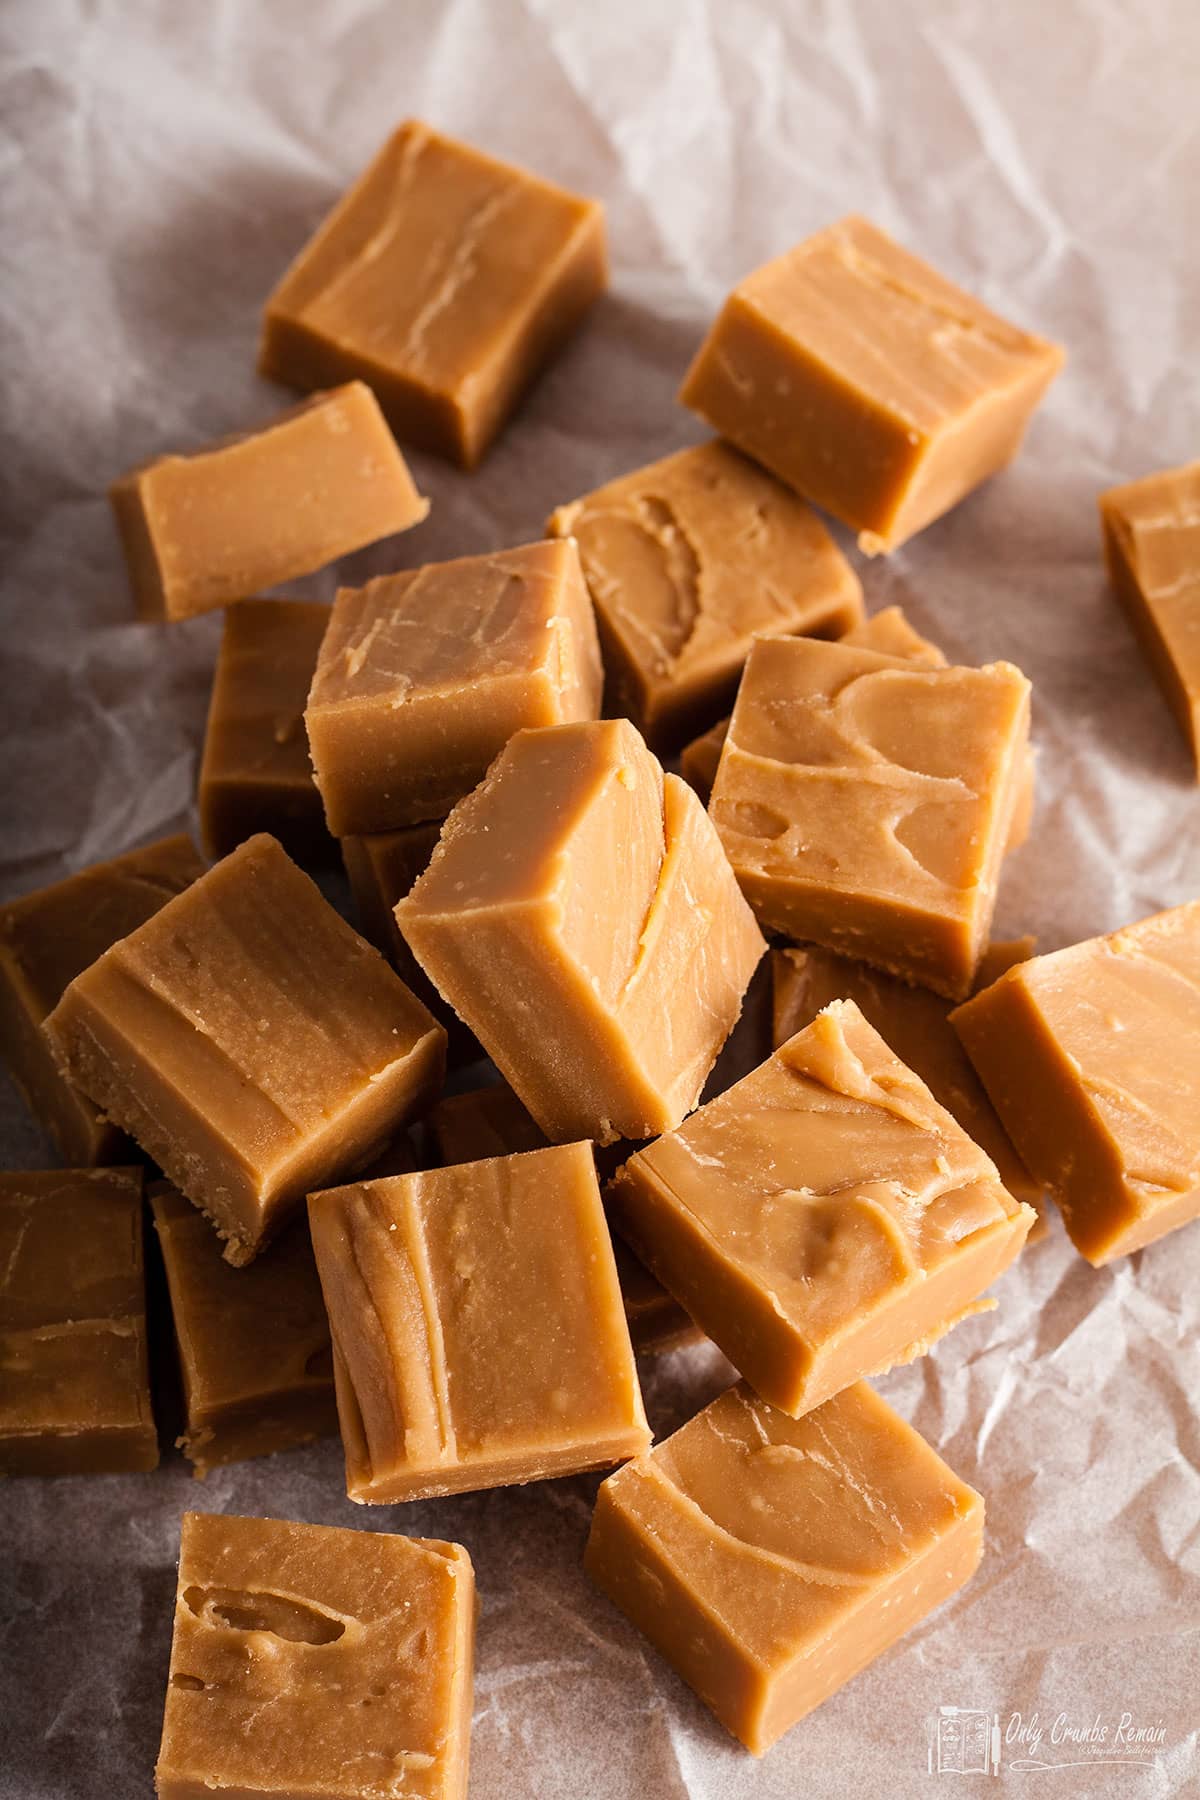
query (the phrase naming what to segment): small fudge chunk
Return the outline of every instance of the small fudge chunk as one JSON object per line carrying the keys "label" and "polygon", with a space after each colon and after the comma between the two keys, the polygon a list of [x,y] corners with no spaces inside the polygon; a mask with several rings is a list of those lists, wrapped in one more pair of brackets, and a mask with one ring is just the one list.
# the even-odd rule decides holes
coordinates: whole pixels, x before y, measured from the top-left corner
{"label": "small fudge chunk", "polygon": [[300,403],[258,429],[218,441],[194,453],[159,457],[135,469],[112,487],[111,494],[139,612],[143,618],[175,620],[211,610],[315,570],[352,551],[417,524],[429,513],[369,389],[357,382]]}
{"label": "small fudge chunk", "polygon": [[719,432],[793,488],[857,530],[864,553],[891,550],[936,519],[1015,456],[1033,412],[1064,360],[1061,348],[1007,323],[863,219],[851,216],[827,228],[746,277],[731,293],[689,371],[679,398]]}
{"label": "small fudge chunk", "polygon": [[600,628],[608,685],[608,711],[631,717],[654,749],[672,748],[730,706],[754,635],[810,634],[837,637],[862,617],[861,584],[822,523],[803,501],[725,443],[712,442],[678,452],[558,509],[548,522],[549,533],[575,538]]}
{"label": "small fudge chunk", "polygon": [[669,1129],[687,1115],[733,1023],[764,945],[709,821],[686,783],[664,773],[629,721],[614,720],[520,733],[511,740],[479,788],[451,813],[430,866],[395,912],[402,932],[424,969],[478,1038],[541,1128],[554,1142],[584,1136],[603,1144]]}
{"label": "small fudge chunk", "polygon": [[180,834],[96,865],[0,908],[0,1052],[34,1115],[55,1140],[66,1162],[77,1168],[110,1163],[132,1157],[130,1141],[58,1067],[42,1027],[70,983],[113,944],[136,929],[204,872],[205,865],[189,838]]}
{"label": "small fudge chunk", "polygon": [[382,1503],[518,1483],[609,1465],[644,1450],[650,1442],[590,1145],[578,1143],[330,1190],[309,1197],[313,1242],[333,1335],[335,1379],[350,1499]]}
{"label": "small fudge chunk", "polygon": [[990,930],[999,871],[1028,764],[1029,682],[1013,666],[927,668],[867,650],[797,638],[757,642],[748,661],[709,808],[740,885],[764,926],[865,961],[958,1000],[969,995]]}
{"label": "small fudge chunk", "polygon": [[1034,1176],[1053,1192],[1077,1250],[1096,1266],[1145,1246],[1200,1215],[1200,928],[1200,902],[1192,902],[1117,931],[1019,964],[953,1014],[953,1023],[1017,1150]]}
{"label": "small fudge chunk", "polygon": [[178,1444],[201,1476],[218,1466],[294,1447],[337,1432],[329,1328],[305,1218],[296,1219],[251,1267],[237,1271],[222,1256],[218,1239],[198,1209],[166,1184],[158,1184],[149,1195],[169,1289],[185,1406],[185,1430]]}
{"label": "small fudge chunk", "polygon": [[740,1384],[724,1393],[667,1440],[601,1485],[584,1560],[588,1573],[688,1682],[730,1732],[757,1756],[970,1580],[982,1555],[984,1503],[910,1426],[866,1385],[859,1382],[795,1422]]}
{"label": "small fudge chunk", "polygon": [[294,1795],[333,1800],[465,1800],[473,1686],[475,1583],[469,1554],[458,1544],[275,1520],[188,1512],[183,1515],[173,1640],[156,1786],[160,1800],[192,1800],[213,1792],[250,1800],[285,1800]]}
{"label": "small fudge chunk", "polygon": [[1200,459],[1183,467],[1154,474],[1101,494],[1100,503],[1105,555],[1111,581],[1159,683],[1188,741],[1200,775],[1200,464]]}
{"label": "small fudge chunk", "polygon": [[348,926],[270,836],[252,837],[71,983],[46,1026],[64,1071],[133,1136],[174,1185],[210,1217],[236,1266],[249,1262],[312,1188],[370,1161],[407,1117],[432,1099],[443,1077],[445,1034],[379,955]]}
{"label": "small fudge chunk", "polygon": [[444,817],[483,777],[493,759],[517,730],[597,717],[600,706],[602,671],[592,608],[573,543],[548,541],[380,577],[360,589],[339,591],[317,664],[305,718],[316,778],[334,835],[374,833]]}
{"label": "small fudge chunk", "polygon": [[0,1475],[53,1475],[149,1470],[158,1463],[158,1447],[149,1388],[143,1260],[142,1173],[136,1169],[0,1173]]}
{"label": "small fudge chunk", "polygon": [[1037,1214],[1005,1191],[993,1164],[849,1001],[833,1003],[751,1074],[623,1165],[608,1189],[610,1212],[621,1234],[759,1393],[791,1415],[801,1415],[857,1379],[912,1358],[975,1309],[978,1297],[1017,1255]]}
{"label": "small fudge chunk", "polygon": [[259,367],[266,376],[303,391],[357,375],[373,387],[399,438],[475,467],[540,369],[560,349],[608,281],[602,206],[410,120],[395,132],[294,262],[267,303]]}

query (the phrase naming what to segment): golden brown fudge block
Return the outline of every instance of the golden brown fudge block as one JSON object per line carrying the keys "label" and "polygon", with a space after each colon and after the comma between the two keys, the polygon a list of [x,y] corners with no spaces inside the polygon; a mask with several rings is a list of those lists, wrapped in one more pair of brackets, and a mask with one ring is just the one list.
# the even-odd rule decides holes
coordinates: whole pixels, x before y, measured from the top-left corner
{"label": "golden brown fudge block", "polygon": [[1053,1191],[1076,1249],[1097,1266],[1139,1249],[1200,1216],[1200,902],[1191,902],[1120,930],[1020,964],[953,1014],[953,1022],[1017,1150],[1035,1177]]}
{"label": "golden brown fudge block", "polygon": [[482,779],[494,758],[517,730],[595,718],[600,708],[602,672],[592,609],[573,543],[548,541],[378,578],[359,590],[340,590],[321,650],[305,716],[313,763],[330,828],[337,835],[375,833],[443,817]]}
{"label": "golden brown fudge block", "polygon": [[1200,460],[1179,468],[1158,472],[1101,494],[1100,505],[1105,555],[1110,578],[1155,675],[1189,743],[1200,777],[1200,464]]}
{"label": "golden brown fudge block", "polygon": [[185,1430],[178,1443],[200,1477],[222,1465],[291,1448],[337,1432],[329,1329],[305,1217],[295,1220],[249,1269],[236,1270],[222,1256],[219,1242],[200,1211],[163,1182],[151,1188],[151,1204],[167,1277],[185,1404]]}
{"label": "golden brown fudge block", "polygon": [[671,1437],[602,1483],[584,1558],[589,1574],[669,1661],[731,1732],[757,1756],[970,1580],[982,1556],[983,1499],[952,1472],[927,1442],[866,1385],[859,1382],[798,1421],[788,1418],[742,1385],[729,1389]]}
{"label": "golden brown fudge block", "polygon": [[369,389],[357,381],[289,408],[261,428],[215,442],[194,453],[162,456],[136,468],[113,486],[111,496],[140,616],[152,619],[179,619],[246,598],[260,590],[309,573],[354,550],[417,524],[429,513]]}
{"label": "golden brown fudge block", "polygon": [[330,609],[324,604],[267,599],[241,601],[227,609],[212,691],[199,780],[198,801],[202,838],[207,854],[217,859],[260,830],[270,832],[300,861],[327,861],[333,852],[311,766],[303,715]]}
{"label": "golden brown fudge block", "polygon": [[142,1176],[140,1169],[0,1173],[0,1475],[51,1475],[151,1470],[159,1455],[149,1388],[143,1267]]}
{"label": "golden brown fudge block", "polygon": [[892,549],[940,516],[1015,456],[1033,412],[1064,360],[1061,348],[1007,323],[866,221],[850,215],[750,274],[732,291],[689,371],[679,398],[718,431],[796,490],[858,531],[860,549],[869,554]]}
{"label": "golden brown fudge block", "polygon": [[798,638],[757,642],[747,664],[709,809],[742,889],[762,924],[795,939],[813,941],[960,1000],[972,990],[978,962],[989,936],[1000,866],[1027,771],[1029,683],[1013,666],[927,668],[862,649]]}
{"label": "golden brown fudge block", "polygon": [[275,1520],[188,1512],[183,1517],[170,1672],[156,1778],[159,1800],[197,1800],[214,1792],[246,1800],[384,1800],[465,1800],[473,1687],[475,1584],[469,1553],[458,1544]]}
{"label": "golden brown fudge block", "polygon": [[267,304],[259,364],[262,374],[304,391],[357,375],[371,385],[400,438],[474,468],[541,367],[561,348],[608,280],[602,207],[412,120],[397,130],[293,263]]}
{"label": "golden brown fudge block", "polygon": [[837,637],[862,617],[861,583],[819,519],[803,501],[729,446],[714,441],[679,452],[559,508],[547,523],[550,534],[575,537],[600,629],[607,679],[607,711],[632,717],[653,749],[671,749],[730,706],[754,635],[810,634]]}
{"label": "golden brown fudge block", "polygon": [[225,1242],[225,1257],[237,1266],[249,1262],[314,1186],[369,1163],[403,1122],[435,1096],[443,1075],[445,1034],[378,954],[347,925],[269,836],[251,838],[74,980],[46,1025],[64,1071],[136,1139],[178,1189],[206,1213]]}
{"label": "golden brown fudge block", "polygon": [[205,871],[205,865],[188,837],[180,834],[91,867],[51,886],[17,899],[0,909],[0,1050],[15,1082],[41,1125],[52,1134],[67,1164],[83,1167],[132,1159],[134,1147],[81,1090],[60,1073],[42,1026],[72,980],[121,938],[137,928]]}
{"label": "golden brown fudge block", "polygon": [[977,1298],[1017,1255],[1037,1215],[1005,1192],[993,1164],[849,1001],[837,1001],[740,1082],[626,1163],[607,1189],[611,1216],[635,1251],[762,1396],[794,1416],[808,1411],[851,1382],[921,1353],[961,1318],[977,1310]]}
{"label": "golden brown fudge block", "polygon": [[315,1193],[309,1203],[313,1243],[332,1329],[337,1397],[351,1500],[381,1503],[519,1483],[611,1464],[646,1449],[650,1441],[590,1145],[582,1142]]}
{"label": "golden brown fudge block", "polygon": [[614,720],[519,733],[498,757],[483,784],[451,813],[429,868],[395,911],[402,933],[427,973],[475,1034],[542,1129],[555,1142],[585,1136],[602,1144],[668,1129],[686,1115],[735,1020],[764,945],[703,810],[685,782],[664,774],[629,721]]}

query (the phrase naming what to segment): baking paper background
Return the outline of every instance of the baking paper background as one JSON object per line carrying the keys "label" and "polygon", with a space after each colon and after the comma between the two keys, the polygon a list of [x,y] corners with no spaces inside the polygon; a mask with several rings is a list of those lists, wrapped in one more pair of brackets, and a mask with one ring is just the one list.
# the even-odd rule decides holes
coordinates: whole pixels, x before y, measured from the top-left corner
{"label": "baking paper background", "polygon": [[[187,820],[220,617],[169,627],[135,625],[104,492],[137,459],[245,427],[288,400],[252,373],[258,311],[289,257],[397,120],[414,112],[606,202],[614,287],[475,477],[414,457],[433,515],[418,531],[342,564],[343,578],[531,538],[553,505],[704,434],[672,396],[724,291],[744,272],[848,209],[862,210],[1010,316],[1066,343],[1071,354],[1016,466],[892,558],[862,567],[870,606],[897,602],[955,658],[1016,660],[1034,681],[1041,789],[1033,840],[1006,868],[997,929],[1055,946],[1200,894],[1200,802],[1182,743],[1104,586],[1094,502],[1100,487],[1200,454],[1200,11],[1193,0],[930,0],[691,0],[422,0],[418,3],[10,0],[0,9],[0,377],[3,381],[2,889],[16,894]],[[470,1547],[482,1592],[471,1791],[476,1800],[766,1800],[977,1791],[983,1778],[928,1773],[940,1707],[1038,1718],[1056,1773],[1013,1768],[1030,1747],[1004,1744],[1000,1779],[1011,1793],[1162,1796],[1200,1793],[1200,1423],[1200,1225],[1099,1273],[1072,1253],[1058,1225],[997,1287],[998,1304],[881,1388],[988,1500],[988,1554],[971,1587],[757,1763],[737,1747],[579,1569],[595,1482],[585,1478],[378,1511],[348,1505],[334,1443],[194,1481],[174,1454],[154,1476],[9,1483],[0,1494],[0,1794],[7,1800],[148,1795],[159,1730],[180,1511],[188,1506],[453,1537]],[[729,1379],[716,1353],[698,1350],[644,1365],[651,1421],[668,1431]],[[1154,1765],[1132,1769],[1048,1740],[1055,1717],[1114,1728],[1122,1715],[1163,1730]],[[37,1167],[49,1153],[7,1084],[0,1095],[2,1163]],[[331,571],[294,589],[330,598]]]}

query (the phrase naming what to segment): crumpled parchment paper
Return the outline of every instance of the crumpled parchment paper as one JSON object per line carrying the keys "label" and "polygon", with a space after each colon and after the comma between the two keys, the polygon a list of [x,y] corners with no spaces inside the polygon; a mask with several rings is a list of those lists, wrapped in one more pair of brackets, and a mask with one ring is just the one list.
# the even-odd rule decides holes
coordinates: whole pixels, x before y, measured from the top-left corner
{"label": "crumpled parchment paper", "polygon": [[[1055,947],[1200,893],[1200,803],[1182,743],[1103,583],[1094,502],[1101,486],[1192,457],[1200,447],[1199,13],[1193,0],[1013,0],[989,7],[974,0],[406,0],[8,0],[0,15],[0,372],[4,394],[0,882],[14,894],[172,828],[188,817],[219,617],[167,628],[135,624],[103,489],[135,460],[246,426],[287,401],[252,372],[259,307],[288,259],[398,118],[413,112],[606,201],[614,287],[475,477],[414,457],[433,516],[398,544],[348,559],[343,578],[537,536],[551,506],[703,434],[672,396],[718,300],[739,275],[846,210],[860,209],[1006,313],[1067,344],[1071,355],[1016,466],[901,551],[863,569],[871,606],[897,602],[955,658],[1016,660],[1034,681],[1041,793],[1034,837],[1006,870],[997,929]],[[453,1537],[470,1546],[482,1592],[471,1793],[491,1800],[784,1800],[957,1792],[938,1764],[989,1755],[994,1721],[1006,1788],[1084,1797],[1200,1794],[1200,1658],[1200,1225],[1099,1273],[1073,1254],[1058,1224],[997,1287],[998,1304],[881,1388],[988,1500],[988,1554],[972,1585],[757,1763],[735,1745],[643,1640],[585,1581],[579,1564],[595,1481],[580,1479],[370,1512],[345,1501],[336,1444],[230,1469],[196,1485],[176,1456],[151,1477],[9,1483],[0,1494],[0,1798],[26,1800],[149,1794],[165,1679],[180,1509],[191,1506]],[[682,1421],[730,1378],[712,1350],[646,1364],[647,1406],[660,1432]],[[6,1084],[0,1099],[3,1163],[37,1167],[48,1151]],[[329,598],[331,571],[294,589]]]}

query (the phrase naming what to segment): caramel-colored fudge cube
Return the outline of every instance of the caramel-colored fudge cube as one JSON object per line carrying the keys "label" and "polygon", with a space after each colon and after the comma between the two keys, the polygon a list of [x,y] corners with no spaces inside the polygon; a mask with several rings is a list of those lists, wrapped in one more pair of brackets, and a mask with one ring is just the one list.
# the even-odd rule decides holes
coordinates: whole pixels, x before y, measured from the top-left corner
{"label": "caramel-colored fudge cube", "polygon": [[270,836],[252,837],[73,981],[46,1025],[63,1070],[134,1137],[175,1186],[206,1213],[225,1242],[225,1257],[237,1266],[250,1261],[314,1186],[370,1162],[407,1117],[432,1100],[442,1080],[445,1035],[375,950],[350,929]]}
{"label": "caramel-colored fudge cube", "polygon": [[837,1001],[782,1046],[760,1067],[626,1163],[607,1189],[611,1216],[635,1251],[764,1398],[797,1417],[854,1381],[917,1355],[976,1307],[977,1298],[1017,1255],[1037,1214],[1005,1191],[990,1160],[849,1001]]}
{"label": "caramel-colored fudge cube", "polygon": [[313,1242],[332,1329],[337,1396],[350,1499],[381,1503],[524,1482],[608,1465],[643,1451],[650,1442],[590,1145],[582,1142],[315,1193],[308,1201]]}
{"label": "caramel-colored fudge cube", "polygon": [[58,1067],[42,1027],[72,980],[121,938],[131,933],[205,871],[205,865],[188,837],[180,834],[93,866],[0,908],[0,1050],[13,1078],[39,1123],[53,1136],[66,1163],[76,1168],[111,1163],[132,1158],[130,1141]]}
{"label": "caramel-colored fudge cube", "polygon": [[584,1561],[589,1574],[677,1670],[732,1734],[757,1756],[971,1579],[982,1553],[984,1503],[912,1428],[866,1385],[859,1382],[795,1422],[740,1385],[728,1390],[657,1448],[611,1476],[600,1488]]}
{"label": "caramel-colored fudge cube", "polygon": [[149,1470],[159,1457],[149,1386],[143,1265],[142,1174],[136,1169],[0,1173],[0,1476],[73,1474]]}
{"label": "caramel-colored fudge cube", "polygon": [[305,718],[316,778],[334,835],[376,833],[443,817],[477,784],[510,737],[519,730],[593,718],[599,712],[602,672],[592,609],[573,543],[548,541],[378,578],[359,590],[340,590],[318,660]]}
{"label": "caramel-colored fudge cube", "polygon": [[1150,1244],[1200,1214],[1200,904],[1195,901],[1112,933],[1019,964],[953,1014],[953,1023],[1017,1150],[1034,1176],[1053,1192],[1075,1247],[1097,1266]]}
{"label": "caramel-colored fudge cube", "polygon": [[267,303],[260,357],[261,373],[302,391],[358,375],[372,386],[399,437],[471,468],[477,464],[533,379],[570,336],[586,310],[608,283],[602,206],[410,120],[395,132],[294,262]]}
{"label": "caramel-colored fudge cube", "polygon": [[960,1000],[970,994],[990,929],[1000,867],[1027,772],[1029,683],[1013,666],[927,668],[867,650],[797,638],[757,642],[747,664],[709,809],[742,889],[762,924],[796,940],[809,940]]}
{"label": "caramel-colored fudge cube", "polygon": [[465,1800],[473,1687],[475,1584],[469,1553],[454,1543],[264,1519],[188,1512],[183,1515],[173,1640],[156,1786],[160,1800],[196,1800],[213,1793],[250,1800],[382,1800]]}
{"label": "caramel-colored fudge cube", "polygon": [[305,1217],[297,1218],[248,1269],[234,1269],[222,1256],[219,1241],[200,1211],[168,1185],[162,1182],[151,1189],[150,1200],[166,1273],[184,1398],[185,1426],[179,1444],[200,1477],[213,1468],[304,1444],[337,1431],[329,1328]]}
{"label": "caramel-colored fudge cube", "polygon": [[215,442],[193,453],[162,456],[132,470],[110,490],[139,613],[143,618],[175,620],[216,608],[316,570],[343,555],[419,523],[428,513],[370,389],[357,381],[289,408],[261,428]]}
{"label": "caramel-colored fudge cube", "polygon": [[1100,498],[1104,550],[1110,578],[1151,667],[1185,735],[1200,774],[1200,462],[1160,472],[1106,491]]}
{"label": "caramel-colored fudge cube", "polygon": [[893,549],[944,513],[1016,455],[1030,418],[1063,361],[1061,348],[1007,323],[863,219],[851,215],[750,274],[731,293],[686,376],[680,399],[719,432],[793,488],[858,531],[860,548],[868,554]]}
{"label": "caramel-colored fudge cube", "polygon": [[819,519],[802,500],[728,445],[716,441],[684,450],[617,480],[554,512],[546,529],[554,535],[574,536],[599,623],[608,685],[607,711],[631,717],[653,749],[671,749],[730,706],[754,635],[810,634],[837,637],[862,617],[861,583]]}
{"label": "caramel-colored fudge cube", "polygon": [[480,1041],[550,1140],[644,1138],[678,1123],[693,1105],[735,1018],[764,945],[707,818],[686,783],[664,774],[629,721],[613,720],[518,733],[498,757],[483,784],[451,813],[429,868],[395,911],[402,933],[428,974]]}

